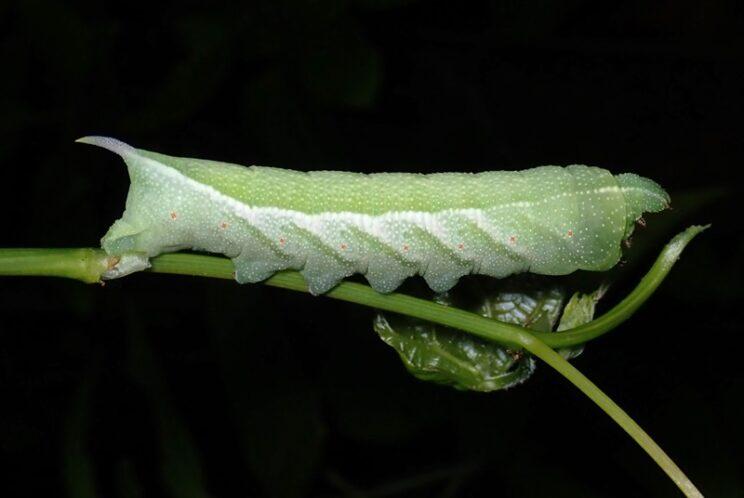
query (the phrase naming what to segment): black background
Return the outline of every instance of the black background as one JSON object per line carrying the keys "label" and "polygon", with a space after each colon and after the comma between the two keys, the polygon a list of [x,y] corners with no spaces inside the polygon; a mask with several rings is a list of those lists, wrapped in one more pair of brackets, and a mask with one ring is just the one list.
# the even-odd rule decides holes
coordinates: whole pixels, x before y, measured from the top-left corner
{"label": "black background", "polygon": [[[303,169],[343,169],[369,172],[519,169],[545,164],[585,163],[653,177],[671,192],[675,211],[649,218],[650,228],[638,234],[603,308],[615,303],[636,283],[666,239],[689,224],[713,222],[713,227],[693,241],[665,283],[638,314],[614,332],[594,342],[574,363],[644,426],[708,496],[744,496],[744,370],[741,365],[742,232],[737,174],[744,158],[741,121],[744,114],[744,12],[737,1],[617,2],[604,7],[592,2],[337,0],[268,0],[231,6],[196,2],[58,2],[38,0],[0,5],[0,247],[94,246],[122,209],[128,183],[124,167],[115,155],[72,143],[83,134],[111,135],[143,148],[172,154]],[[5,496],[175,496],[678,496],[676,488],[632,440],[566,381],[543,364],[526,385],[493,394],[464,393],[414,380],[371,329],[371,309],[268,287],[185,277],[141,274],[100,286],[43,278],[3,278],[0,282],[0,492]]]}

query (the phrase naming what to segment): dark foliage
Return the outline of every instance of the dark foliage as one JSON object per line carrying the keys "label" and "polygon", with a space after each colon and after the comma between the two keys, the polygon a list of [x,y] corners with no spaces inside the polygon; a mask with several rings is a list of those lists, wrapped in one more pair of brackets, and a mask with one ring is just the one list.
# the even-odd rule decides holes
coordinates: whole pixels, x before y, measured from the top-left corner
{"label": "dark foliage", "polygon": [[[738,1],[616,2],[607,7],[585,0],[563,2],[363,0],[262,0],[231,5],[212,2],[62,2],[38,0],[0,4],[0,209],[0,247],[93,246],[122,209],[128,179],[117,157],[72,144],[82,134],[107,134],[148,149],[174,154],[293,168],[416,171],[518,169],[544,164],[584,163],[651,176],[671,191],[676,211],[649,219],[650,228],[637,234],[626,266],[605,300],[609,305],[632,286],[667,237],[687,224],[713,222],[713,227],[693,243],[658,294],[627,325],[591,345],[575,363],[639,421],[709,496],[733,496],[744,487],[744,390],[738,305],[743,297],[741,209],[736,174],[744,160],[741,119],[744,114],[744,14]],[[371,496],[676,496],[676,488],[632,441],[563,379],[542,365],[526,386],[490,394],[461,392],[415,380],[373,331],[371,310],[256,285],[141,274],[100,287],[49,279],[0,279],[0,451],[4,457],[1,496],[297,496],[338,496],[364,490]]]}

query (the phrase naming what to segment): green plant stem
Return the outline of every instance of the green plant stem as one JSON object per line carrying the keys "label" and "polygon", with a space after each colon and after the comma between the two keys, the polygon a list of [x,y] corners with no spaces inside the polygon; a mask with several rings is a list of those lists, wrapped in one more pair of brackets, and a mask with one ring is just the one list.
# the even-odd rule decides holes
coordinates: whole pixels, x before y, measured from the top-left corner
{"label": "green plant stem", "polygon": [[[491,341],[517,348],[523,348],[547,363],[582,391],[624,429],[660,466],[687,497],[702,496],[692,483],[663,451],[628,415],[594,384],[551,348],[578,344],[602,335],[630,317],[655,290],[668,273],[689,241],[707,227],[692,226],[672,239],[665,247],[650,270],[632,292],[608,313],[585,325],[559,333],[545,334],[486,318],[476,314],[398,293],[380,294],[365,285],[344,281],[325,296],[411,316],[455,328]],[[73,278],[87,282],[97,282],[105,270],[116,264],[116,260],[97,249],[0,249],[0,275],[43,275]],[[230,260],[217,257],[183,253],[162,255],[152,259],[152,272],[201,276],[228,279],[233,279],[233,266]],[[265,282],[269,285],[298,291],[307,292],[305,281],[298,272],[285,271],[276,274]]]}
{"label": "green plant stem", "polygon": [[[343,282],[324,296],[408,315],[460,329],[470,333],[514,347],[520,347],[514,340],[514,334],[523,329],[517,326],[488,319],[475,314],[398,293],[379,294],[368,286],[352,282]],[[653,293],[668,274],[684,248],[706,226],[692,226],[673,238],[664,248],[650,270],[631,293],[607,313],[584,325],[557,333],[530,332],[553,349],[585,343],[608,332],[630,317]],[[87,283],[100,281],[101,275],[114,261],[100,249],[80,248],[76,249],[0,249],[0,275],[31,276],[53,276],[77,279]],[[233,263],[226,258],[187,253],[162,254],[152,260],[151,272],[233,279]],[[299,272],[283,271],[268,279],[264,284],[297,291],[307,292],[305,281]],[[483,334],[488,329],[488,338]]]}
{"label": "green plant stem", "polygon": [[564,358],[534,336],[532,344],[524,343],[523,347],[552,367],[580,390],[606,413],[645,450],[687,497],[703,497],[702,494],[684,473],[653,439],[621,408],[606,394]]}
{"label": "green plant stem", "polygon": [[710,225],[703,226],[692,226],[675,236],[664,248],[655,262],[633,291],[608,312],[585,324],[556,334],[552,333],[533,332],[534,336],[539,338],[554,348],[566,347],[586,342],[600,336],[613,329],[633,315],[644,302],[652,295],[668,274],[686,246],[696,235],[707,229]]}
{"label": "green plant stem", "polygon": [[108,268],[112,260],[101,249],[87,248],[65,248],[57,249],[41,248],[37,249],[21,248],[19,249],[0,249],[0,275],[17,276],[40,276],[61,277],[75,279],[87,283],[96,283],[101,281],[101,276]]}

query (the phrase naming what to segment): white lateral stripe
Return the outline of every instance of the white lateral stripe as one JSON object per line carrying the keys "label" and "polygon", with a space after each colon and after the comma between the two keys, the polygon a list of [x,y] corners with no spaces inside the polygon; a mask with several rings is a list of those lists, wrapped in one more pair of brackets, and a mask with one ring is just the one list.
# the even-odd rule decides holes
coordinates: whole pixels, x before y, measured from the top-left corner
{"label": "white lateral stripe", "polygon": [[[355,226],[379,239],[382,234],[380,229],[387,222],[406,222],[421,227],[445,245],[444,238],[448,236],[437,218],[441,215],[459,215],[471,219],[480,228],[491,234],[493,225],[484,221],[483,209],[473,208],[449,209],[436,212],[408,211],[391,211],[377,216],[345,211],[332,211],[310,214],[299,211],[273,207],[259,207],[247,205],[220,192],[212,186],[201,183],[180,173],[176,170],[150,158],[140,155],[138,158],[165,176],[185,184],[208,197],[218,205],[228,208],[232,213],[254,225],[260,225],[261,220],[267,217],[278,217],[286,219],[319,236],[324,222],[331,221],[342,221]],[[618,193],[622,187],[610,186],[576,192],[564,192],[535,201],[516,201],[493,206],[493,210],[514,207],[525,208],[550,202],[558,198],[574,195],[582,195],[596,193]]]}

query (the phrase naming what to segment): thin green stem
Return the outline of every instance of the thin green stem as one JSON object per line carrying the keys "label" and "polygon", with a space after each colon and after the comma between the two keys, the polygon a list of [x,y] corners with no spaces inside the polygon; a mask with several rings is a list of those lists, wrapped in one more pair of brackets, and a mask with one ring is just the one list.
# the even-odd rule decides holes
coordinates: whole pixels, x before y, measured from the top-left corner
{"label": "thin green stem", "polygon": [[523,344],[524,348],[551,366],[580,390],[606,413],[645,450],[687,497],[703,497],[702,494],[684,473],[653,439],[621,408],[614,401],[570,363],[539,339],[532,337],[532,342],[528,341]]}
{"label": "thin green stem", "polygon": [[[398,293],[380,294],[366,285],[350,282],[343,282],[325,295],[332,298],[399,313],[455,328],[487,340],[517,348],[523,348],[547,363],[577,387],[623,428],[660,466],[687,497],[702,496],[692,483],[654,441],[628,415],[594,384],[551,348],[568,346],[585,342],[609,331],[631,316],[656,289],[666,276],[690,240],[707,227],[693,226],[678,235],[667,244],[650,270],[632,292],[608,313],[585,325],[559,333],[537,333],[524,328],[496,321],[476,314]],[[118,262],[118,258],[108,256],[100,249],[0,249],[0,275],[53,276],[72,278],[88,282],[98,282],[102,274]],[[162,255],[152,259],[152,272],[232,279],[234,270],[231,260],[217,257],[183,253]],[[276,274],[265,282],[269,285],[297,291],[307,292],[305,281],[298,272],[285,271]]]}
{"label": "thin green stem", "polygon": [[[488,340],[493,340],[517,348],[521,347],[515,335],[524,329],[517,326],[495,321],[470,312],[399,293],[380,294],[367,285],[353,282],[343,282],[323,296],[385,310],[390,311],[460,329]],[[180,253],[162,255],[152,260],[152,266],[149,271],[157,273],[206,276],[215,278],[232,279],[234,270],[231,262],[225,259],[195,254]],[[282,271],[263,282],[267,285],[302,292],[308,292],[304,278],[297,271]]]}
{"label": "thin green stem", "polygon": [[0,276],[45,276],[71,278],[87,283],[97,283],[101,281],[101,276],[115,260],[106,255],[102,250],[90,248],[66,248],[54,249],[20,248],[18,249],[0,249]]}
{"label": "thin green stem", "polygon": [[[497,341],[513,346],[518,346],[513,340],[513,336],[521,327],[488,319],[460,310],[398,293],[380,294],[365,285],[352,282],[342,282],[325,296],[396,312],[461,329],[460,323],[471,328],[470,333],[484,337],[480,331],[485,327],[498,334]],[[632,292],[616,306],[600,317],[584,325],[557,333],[530,332],[552,348],[566,347],[583,343],[607,333],[629,318],[655,291],[668,274],[684,248],[695,236],[708,227],[692,226],[672,239],[663,249],[652,267]],[[99,249],[83,248],[79,249],[0,249],[0,275],[55,276],[78,279],[88,283],[100,281],[101,274],[116,261]],[[186,253],[162,254],[151,260],[152,265],[151,272],[199,276],[227,279],[233,279],[233,263],[226,258]],[[308,292],[303,278],[298,272],[286,271],[278,273],[264,283],[269,285],[297,291]]]}
{"label": "thin green stem", "polygon": [[609,311],[596,319],[581,326],[558,333],[549,333],[533,332],[534,336],[539,338],[554,348],[570,346],[586,342],[600,336],[613,329],[633,315],[642,304],[652,295],[668,274],[686,246],[696,235],[707,229],[710,225],[704,226],[692,226],[674,237],[664,248],[651,268],[631,293]]}

